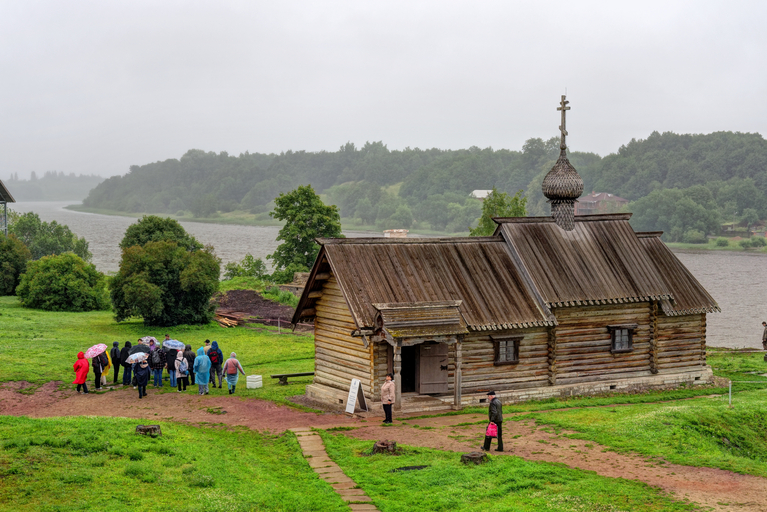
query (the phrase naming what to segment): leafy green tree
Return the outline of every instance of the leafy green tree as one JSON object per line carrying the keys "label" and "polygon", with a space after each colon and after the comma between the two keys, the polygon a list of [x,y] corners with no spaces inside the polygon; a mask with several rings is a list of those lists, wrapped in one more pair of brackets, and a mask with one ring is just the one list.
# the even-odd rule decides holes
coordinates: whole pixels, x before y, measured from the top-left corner
{"label": "leafy green tree", "polygon": [[285,222],[276,239],[283,242],[277,247],[276,252],[266,257],[274,262],[276,271],[285,270],[292,264],[296,268],[301,268],[305,271],[312,266],[319,251],[319,246],[314,240],[321,237],[342,237],[339,212],[336,206],[324,204],[310,184],[298,188],[288,193],[280,194],[275,200],[275,207],[269,216]]}
{"label": "leafy green tree", "polygon": [[70,252],[58,255],[45,256],[36,261],[29,262],[16,291],[22,306],[53,311],[69,311],[76,312],[109,309],[109,303],[103,274],[97,271],[94,265],[85,261],[74,253]]}
{"label": "leafy green tree", "polygon": [[29,248],[32,258],[36,260],[44,256],[61,254],[67,252],[72,252],[86,261],[90,261],[91,255],[88,242],[83,238],[78,237],[65,225],[60,224],[55,221],[49,222],[43,222],[37,214],[30,212],[18,216],[10,226],[9,233],[13,234]]}
{"label": "leafy green tree", "polygon": [[176,242],[178,246],[189,251],[194,251],[202,249],[203,245],[192,236],[188,234],[182,226],[176,220],[152,215],[142,217],[137,223],[129,226],[120,244],[120,249],[126,249],[133,246],[141,246],[153,241],[171,241]]}
{"label": "leafy green tree", "polygon": [[372,224],[375,220],[377,211],[369,198],[366,197],[358,200],[355,211],[355,215],[365,224]]}
{"label": "leafy green tree", "polygon": [[745,208],[741,217],[741,222],[745,222],[748,230],[752,225],[760,220],[756,209],[752,208]]}
{"label": "leafy green tree", "polygon": [[397,228],[404,229],[408,229],[412,226],[413,222],[413,216],[410,208],[406,204],[401,204],[390,218],[391,224]]}
{"label": "leafy green tree", "polygon": [[0,233],[0,295],[14,295],[17,287],[20,281],[20,277],[26,269],[27,262],[31,259],[31,254],[29,250],[15,235],[11,234],[7,237],[2,233]]}
{"label": "leafy green tree", "polygon": [[482,214],[476,227],[470,230],[470,236],[489,236],[493,234],[497,225],[492,219],[495,217],[522,217],[526,216],[526,198],[522,195],[524,191],[520,190],[513,196],[509,196],[506,192],[498,192],[494,186],[491,192],[484,200],[482,207]]}
{"label": "leafy green tree", "polygon": [[262,280],[267,277],[266,266],[264,262],[259,258],[254,258],[249,252],[239,263],[235,262],[225,264],[224,279],[227,280],[237,277],[253,277]]}
{"label": "leafy green tree", "polygon": [[172,326],[182,324],[207,324],[213,317],[213,307],[210,303],[210,298],[219,288],[220,261],[213,252],[212,247],[208,246],[201,250],[190,251],[173,241],[149,241],[142,246],[136,245],[123,249],[120,269],[110,282],[109,286],[115,317],[118,322],[133,317],[142,317],[146,326]]}

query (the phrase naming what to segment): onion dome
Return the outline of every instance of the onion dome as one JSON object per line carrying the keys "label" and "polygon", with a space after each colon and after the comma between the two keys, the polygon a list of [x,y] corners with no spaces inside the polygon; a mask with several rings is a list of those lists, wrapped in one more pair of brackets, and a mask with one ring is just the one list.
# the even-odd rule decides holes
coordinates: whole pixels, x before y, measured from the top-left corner
{"label": "onion dome", "polygon": [[574,203],[582,194],[584,187],[583,180],[569,161],[567,157],[565,139],[567,132],[565,128],[565,112],[571,108],[567,106],[569,102],[562,96],[561,106],[557,109],[562,111],[562,115],[560,155],[556,163],[545,177],[542,183],[542,190],[543,194],[551,205],[551,212],[557,225],[568,232],[574,229]]}

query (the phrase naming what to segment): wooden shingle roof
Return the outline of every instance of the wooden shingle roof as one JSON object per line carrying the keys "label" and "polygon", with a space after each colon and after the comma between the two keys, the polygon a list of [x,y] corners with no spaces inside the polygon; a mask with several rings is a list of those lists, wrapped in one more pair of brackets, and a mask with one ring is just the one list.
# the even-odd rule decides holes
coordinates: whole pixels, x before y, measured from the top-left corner
{"label": "wooden shingle roof", "polygon": [[575,228],[571,232],[559,228],[551,217],[532,217],[495,219],[499,224],[497,231],[507,242],[519,271],[528,275],[546,303],[551,307],[660,300],[672,299],[672,290],[662,278],[628,222],[631,214],[575,216]]}
{"label": "wooden shingle roof", "polygon": [[15,203],[15,200],[7,188],[0,179],[0,203]]}
{"label": "wooden shingle roof", "polygon": [[658,273],[673,292],[673,303],[667,300],[661,301],[661,307],[666,315],[671,316],[717,312],[721,311],[717,303],[713,298],[674,254],[660,239],[661,232],[652,232],[650,233],[637,233],[638,238],[657,269]]}
{"label": "wooden shingle roof", "polygon": [[321,239],[317,241],[323,245],[297,309],[294,321],[311,316],[302,312],[313,309],[313,299],[308,296],[318,287],[313,284],[318,270],[326,261],[337,280],[358,328],[373,328],[378,312],[373,304],[412,303],[446,301],[461,301],[460,312],[471,330],[490,330],[555,325],[554,317],[536,294],[515,269],[502,237],[475,237],[471,238],[425,238],[385,239],[377,238]]}

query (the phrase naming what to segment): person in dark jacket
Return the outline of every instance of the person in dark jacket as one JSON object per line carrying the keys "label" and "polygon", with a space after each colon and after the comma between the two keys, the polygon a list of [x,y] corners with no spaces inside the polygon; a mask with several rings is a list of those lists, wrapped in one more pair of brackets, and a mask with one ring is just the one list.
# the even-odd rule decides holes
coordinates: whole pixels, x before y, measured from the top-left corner
{"label": "person in dark jacket", "polygon": [[108,359],[106,353],[102,352],[92,358],[91,364],[94,372],[95,378],[95,390],[102,390],[101,383],[101,376],[103,372],[108,366]]}
{"label": "person in dark jacket", "polygon": [[[499,399],[495,395],[495,391],[491,391],[487,393],[489,401],[490,399],[489,412],[489,421],[496,424],[497,428],[497,437],[498,445],[496,451],[503,452],[502,428],[503,418],[502,409],[502,405]],[[485,435],[485,440],[482,448],[485,452],[490,450],[492,438]]]}
{"label": "person in dark jacket", "polygon": [[150,368],[148,363],[145,359],[136,365],[136,370],[135,372],[138,390],[140,399],[147,395],[146,388],[148,384],[150,372]]}
{"label": "person in dark jacket", "polygon": [[191,345],[187,344],[185,347],[184,356],[187,362],[189,370],[189,377],[190,385],[195,385],[195,374],[193,370],[194,365],[194,361],[196,356],[192,349]]}
{"label": "person in dark jacket", "polygon": [[169,349],[166,353],[166,366],[169,375],[170,385],[173,388],[177,386],[176,373],[176,367],[175,363],[177,356],[178,350],[174,349]]}
{"label": "person in dark jacket", "polygon": [[219,347],[217,341],[213,341],[211,346],[206,355],[210,358],[211,363],[210,378],[210,382],[215,389],[216,376],[218,376],[218,384],[219,390],[222,386],[222,366],[224,362],[223,353]]}
{"label": "person in dark jacket", "polygon": [[126,341],[124,346],[120,353],[120,359],[121,363],[124,368],[123,377],[123,385],[131,385],[132,368],[132,364],[127,362],[127,358],[130,356],[129,352],[132,347],[132,342]]}
{"label": "person in dark jacket", "polygon": [[148,358],[149,363],[153,377],[153,383],[154,387],[163,387],[163,371],[167,363],[167,356],[164,350],[159,347],[156,347],[152,350],[150,341],[150,352]]}
{"label": "person in dark jacket", "polygon": [[121,353],[118,340],[113,342],[113,347],[110,352],[110,356],[114,370],[114,376],[113,383],[116,384],[118,379],[119,374],[119,370],[121,366]]}

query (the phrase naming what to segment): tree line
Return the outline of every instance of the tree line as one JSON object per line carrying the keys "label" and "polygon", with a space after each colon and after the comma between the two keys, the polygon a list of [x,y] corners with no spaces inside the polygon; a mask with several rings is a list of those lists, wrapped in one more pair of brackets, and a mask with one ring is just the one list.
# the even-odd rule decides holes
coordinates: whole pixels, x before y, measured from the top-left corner
{"label": "tree line", "polygon": [[[472,190],[495,188],[512,196],[522,190],[528,215],[549,215],[549,207],[541,192],[541,182],[559,155],[559,139],[530,138],[519,151],[476,147],[458,150],[420,149],[389,150],[382,142],[369,142],[360,148],[349,142],[334,152],[289,151],[279,154],[244,153],[237,156],[191,149],[180,158],[131,167],[127,175],[110,178],[94,188],[84,202],[86,206],[129,212],[168,213],[190,212],[199,217],[238,210],[261,214],[273,210],[275,198],[301,184],[311,185],[329,203],[337,205],[343,221],[380,229],[413,227],[451,233],[466,232],[475,227],[481,214],[482,202],[468,197]],[[644,140],[633,140],[608,156],[572,151],[567,155],[583,178],[586,191],[608,192],[633,201],[627,209],[634,212],[632,223],[637,229],[666,231],[666,240],[682,240],[698,233],[715,235],[721,222],[756,222],[767,217],[767,141],[759,134],[724,132],[705,134],[652,133]]]}

